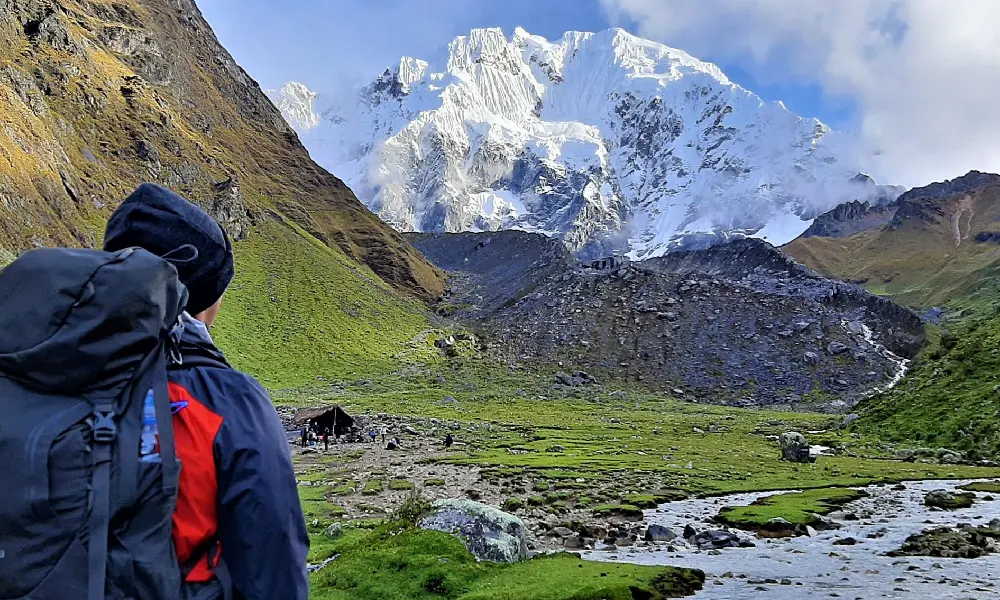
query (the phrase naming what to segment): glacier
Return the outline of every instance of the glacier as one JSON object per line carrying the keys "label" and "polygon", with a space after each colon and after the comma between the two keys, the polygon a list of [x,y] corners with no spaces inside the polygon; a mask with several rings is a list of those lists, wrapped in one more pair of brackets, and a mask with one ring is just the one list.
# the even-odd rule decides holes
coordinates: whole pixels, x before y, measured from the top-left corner
{"label": "glacier", "polygon": [[[489,27],[455,39],[432,60],[405,57],[356,93],[317,94],[298,82],[268,93],[319,164],[341,177],[371,210],[397,230],[429,232],[487,231],[514,228],[556,236],[582,258],[626,253],[632,260],[653,257],[678,248],[701,247],[729,239],[754,235],[779,246],[795,238],[820,214],[849,199],[872,199],[874,187],[857,184],[859,173],[868,173],[870,156],[855,137],[834,131],[816,119],[799,117],[779,102],[768,102],[729,80],[719,68],[683,52],[615,28],[596,33],[570,32],[553,42],[518,28],[508,37],[501,29]],[[878,200],[893,199],[879,185]]]}

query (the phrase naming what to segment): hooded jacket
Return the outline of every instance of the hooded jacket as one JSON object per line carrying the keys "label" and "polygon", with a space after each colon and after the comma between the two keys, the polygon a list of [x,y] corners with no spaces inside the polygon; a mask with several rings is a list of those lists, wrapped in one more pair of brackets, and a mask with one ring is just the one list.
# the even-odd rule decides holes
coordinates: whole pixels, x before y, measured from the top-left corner
{"label": "hooded jacket", "polygon": [[192,568],[185,580],[195,588],[213,583],[219,556],[231,578],[235,600],[308,600],[309,590],[306,562],[309,544],[285,431],[266,391],[255,379],[230,367],[213,342],[205,325],[185,313],[181,350],[184,364],[170,372],[168,389],[174,413],[175,447],[182,462],[177,507],[174,514],[173,534],[179,562]]}

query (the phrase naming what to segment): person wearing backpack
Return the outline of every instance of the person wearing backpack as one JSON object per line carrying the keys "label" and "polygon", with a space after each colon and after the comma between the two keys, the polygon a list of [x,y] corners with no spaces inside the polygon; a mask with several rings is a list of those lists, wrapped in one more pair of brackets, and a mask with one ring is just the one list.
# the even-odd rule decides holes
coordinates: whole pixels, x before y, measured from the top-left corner
{"label": "person wearing backpack", "polygon": [[159,186],[143,185],[114,213],[107,227],[106,251],[57,248],[31,250],[0,271],[0,598],[7,600],[306,600],[309,594],[306,567],[308,541],[284,430],[266,392],[256,381],[230,367],[207,333],[234,272],[231,247],[221,228],[204,211]]}
{"label": "person wearing backpack", "polygon": [[309,543],[284,427],[266,391],[255,379],[232,368],[212,340],[208,330],[218,315],[223,294],[234,276],[233,248],[221,227],[198,206],[160,186],[144,183],[109,217],[103,249],[111,252],[136,247],[170,259],[189,294],[179,341],[180,363],[169,369],[168,391],[173,413],[174,444],[181,463],[177,504],[173,517],[173,539],[188,597],[245,600],[306,600],[309,593],[306,559]]}

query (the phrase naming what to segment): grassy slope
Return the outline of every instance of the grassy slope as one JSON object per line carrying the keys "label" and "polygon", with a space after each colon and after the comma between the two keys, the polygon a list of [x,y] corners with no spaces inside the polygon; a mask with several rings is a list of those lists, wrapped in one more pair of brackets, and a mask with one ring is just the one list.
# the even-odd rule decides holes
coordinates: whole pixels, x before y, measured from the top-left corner
{"label": "grassy slope", "polygon": [[[1000,274],[1000,248],[994,243],[978,243],[971,239],[964,239],[956,246],[953,225],[949,215],[932,221],[907,221],[895,231],[882,227],[862,232],[846,238],[800,238],[782,248],[798,261],[827,276],[862,282],[866,288],[875,293],[890,296],[899,303],[917,308],[945,305],[974,291]],[[972,223],[973,238],[976,232],[996,229],[995,221],[1000,209],[1000,198],[985,193],[976,204],[977,211]]]}
{"label": "grassy slope", "polygon": [[[1000,285],[1000,249],[995,242],[975,242],[976,233],[996,231],[1000,208],[1000,191],[989,185],[969,195],[957,195],[947,199],[921,200],[922,218],[908,218],[897,229],[877,228],[844,239],[814,238],[798,239],[784,248],[790,255],[820,272],[838,278],[862,281],[869,290],[918,309],[941,305],[949,316],[940,330],[931,327],[930,344],[915,362],[909,376],[894,390],[871,398],[860,408],[864,418],[857,423],[856,429],[904,444],[919,446],[946,446],[983,455],[1000,454],[1000,436],[997,432],[1000,415],[997,387],[1000,382],[1000,358],[997,354],[1000,343]],[[954,217],[962,206],[970,209],[959,219],[961,239],[956,239]]]}
{"label": "grassy slope", "polygon": [[944,446],[982,456],[1000,455],[1000,392],[1000,310],[987,306],[969,307],[970,315],[950,326],[950,331],[936,337],[918,360],[908,377],[895,389],[872,398],[863,407],[864,418],[857,422],[858,429],[880,435],[889,440],[905,441],[917,446],[938,447]]}
{"label": "grassy slope", "polygon": [[[323,554],[316,554],[314,559],[340,554],[329,566],[313,576],[313,598],[320,600],[350,600],[364,598],[384,600],[439,600],[445,598],[460,600],[631,600],[636,597],[655,599],[684,596],[701,587],[702,576],[691,571],[672,568],[586,562],[568,554],[545,557],[510,565],[500,565],[477,562],[457,539],[447,534],[386,526],[370,531],[350,529],[344,537],[324,544]],[[632,591],[641,591],[638,597]]]}
{"label": "grassy slope", "polygon": [[429,326],[425,308],[416,301],[393,290],[367,268],[347,258],[339,249],[327,247],[294,226],[271,221],[258,226],[247,240],[236,244],[237,277],[224,298],[224,308],[212,334],[236,366],[255,375],[269,388],[292,387],[315,383],[317,376],[348,377],[390,372],[399,367],[398,355],[409,347],[415,336]]}

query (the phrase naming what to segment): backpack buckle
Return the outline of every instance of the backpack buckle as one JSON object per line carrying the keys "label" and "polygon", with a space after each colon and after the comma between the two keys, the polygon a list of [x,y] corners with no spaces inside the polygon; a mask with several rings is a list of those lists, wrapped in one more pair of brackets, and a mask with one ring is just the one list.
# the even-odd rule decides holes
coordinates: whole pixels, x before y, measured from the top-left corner
{"label": "backpack buckle", "polygon": [[115,414],[113,410],[108,410],[103,407],[99,407],[94,409],[93,413],[95,420],[92,428],[94,441],[99,443],[106,444],[114,442],[117,434],[117,426],[114,420]]}

